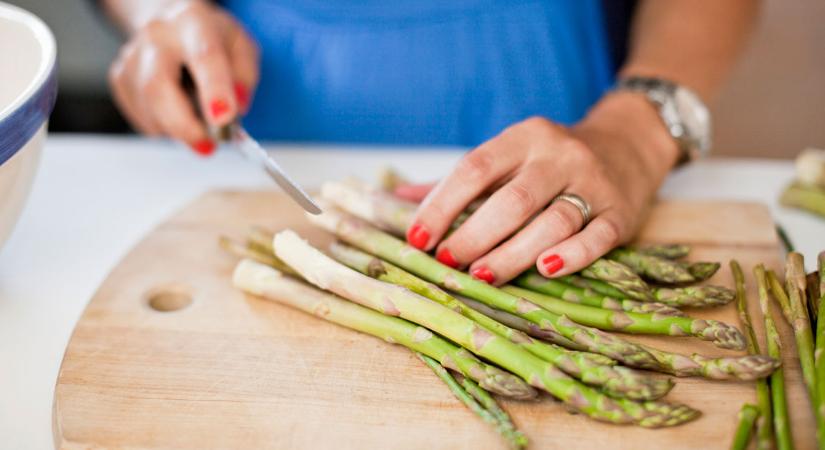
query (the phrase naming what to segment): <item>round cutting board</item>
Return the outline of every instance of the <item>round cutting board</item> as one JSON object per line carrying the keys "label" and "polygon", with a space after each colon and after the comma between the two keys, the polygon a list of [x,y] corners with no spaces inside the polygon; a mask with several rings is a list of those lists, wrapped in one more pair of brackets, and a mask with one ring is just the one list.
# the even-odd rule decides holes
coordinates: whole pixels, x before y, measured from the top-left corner
{"label": "round cutting board", "polygon": [[[207,449],[218,448],[291,449],[308,448],[479,449],[504,447],[497,434],[462,406],[439,380],[406,349],[331,324],[279,304],[245,295],[232,287],[230,279],[236,260],[217,246],[220,234],[241,238],[251,224],[276,230],[289,227],[321,246],[332,238],[309,225],[298,208],[278,193],[216,191],[204,195],[154,230],[118,264],[101,286],[77,324],[65,354],[55,388],[54,433],[57,448]],[[755,401],[753,384],[681,379],[667,399],[690,404],[703,412],[702,418],[680,427],[658,430],[602,424],[570,413],[547,396],[532,402],[502,402],[531,440],[531,448],[572,449],[724,449],[730,444],[741,403]],[[779,269],[781,256],[770,215],[760,204],[667,202],[657,205],[640,236],[648,242],[686,242],[694,245],[692,258],[725,261],[735,256],[748,271],[757,261]],[[789,330],[782,322],[790,405],[799,449],[813,448],[813,428],[797,364],[791,357],[794,345]],[[670,350],[718,355],[730,354],[709,344],[685,338],[632,338]],[[733,305],[709,311],[697,311],[694,315],[738,323]],[[753,288],[750,307],[756,324],[762,324]],[[712,282],[730,285],[730,274],[724,267]]]}

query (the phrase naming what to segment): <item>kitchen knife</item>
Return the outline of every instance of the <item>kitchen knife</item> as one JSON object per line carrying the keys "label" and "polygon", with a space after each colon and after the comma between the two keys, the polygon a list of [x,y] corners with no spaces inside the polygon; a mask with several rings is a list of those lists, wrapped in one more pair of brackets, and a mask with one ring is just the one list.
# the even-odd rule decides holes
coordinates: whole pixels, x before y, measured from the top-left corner
{"label": "kitchen knife", "polygon": [[[323,212],[307,193],[294,181],[286,173],[260,144],[250,136],[239,122],[235,121],[223,127],[209,127],[210,135],[219,142],[229,143],[249,160],[258,165],[297,203],[306,211],[312,214],[317,215]],[[197,99],[195,83],[189,71],[184,68],[181,74],[181,85],[188,96],[196,112],[203,118]]]}
{"label": "kitchen knife", "polygon": [[244,128],[238,123],[232,123],[220,131],[220,136],[224,141],[229,143],[249,160],[257,164],[297,203],[307,212],[317,215],[323,212],[307,193],[294,181],[288,175],[260,144],[250,136]]}

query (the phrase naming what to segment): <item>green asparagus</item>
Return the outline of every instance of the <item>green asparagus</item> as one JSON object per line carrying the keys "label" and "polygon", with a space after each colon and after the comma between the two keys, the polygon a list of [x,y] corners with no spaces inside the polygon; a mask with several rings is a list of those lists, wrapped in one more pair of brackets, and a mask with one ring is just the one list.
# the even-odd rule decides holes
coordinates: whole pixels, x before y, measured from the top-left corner
{"label": "green asparagus", "polygon": [[513,437],[513,441],[522,444],[522,448],[526,446],[528,442],[526,437],[516,428],[507,412],[502,409],[488,392],[483,389],[477,384],[471,380],[459,374],[456,378],[465,391],[471,395],[474,399],[491,413],[502,425],[505,430]]}
{"label": "green asparagus", "polygon": [[277,270],[246,258],[237,265],[233,277],[233,282],[236,287],[249,293],[282,303],[337,324],[378,337],[388,342],[397,343],[436,359],[444,365],[473,379],[486,389],[508,397],[526,399],[535,397],[536,391],[519,378],[496,367],[482,362],[466,350],[457,346],[425,329],[400,318],[387,316],[313,288],[295,279],[284,276]]}
{"label": "green asparagus", "polygon": [[335,243],[329,247],[330,256],[351,268],[369,276],[387,282],[405,287],[418,294],[435,301],[465,316],[484,328],[503,337],[546,361],[551,362],[566,373],[590,385],[598,386],[607,394],[614,397],[625,397],[637,400],[649,400],[659,398],[667,393],[673,385],[669,379],[659,379],[622,367],[614,367],[598,364],[593,364],[590,358],[584,357],[585,353],[561,351],[558,347],[536,340],[522,332],[509,327],[469,307],[438,287],[378,258],[342,244]]}
{"label": "green asparagus", "polygon": [[818,320],[816,329],[815,350],[814,354],[815,358],[815,368],[817,383],[817,395],[814,399],[814,406],[819,414],[817,428],[819,446],[820,450],[825,450],[825,251],[818,254],[818,268],[820,300],[818,304]]}
{"label": "green asparagus", "polygon": [[[817,396],[816,377],[814,365],[814,349],[813,336],[807,313],[806,300],[806,277],[803,256],[796,252],[792,252],[787,255],[786,268],[786,283],[787,291],[790,302],[790,311],[792,316],[788,319],[793,328],[797,350],[804,380],[812,403],[814,403]],[[819,412],[815,407],[814,415],[818,421]]]}
{"label": "green asparagus", "polygon": [[548,392],[572,408],[598,420],[615,423],[633,423],[647,427],[672,426],[691,420],[699,413],[685,405],[675,405],[659,402],[637,402],[626,399],[613,399],[573,379],[551,364],[537,357],[502,337],[490,332],[455,311],[402,287],[370,278],[337,262],[315,249],[289,229],[275,235],[274,246],[277,256],[313,284],[388,315],[398,316],[438,333],[486,359],[494,362],[520,376],[534,386]]}
{"label": "green asparagus", "polygon": [[739,413],[739,424],[736,431],[733,442],[730,447],[731,450],[744,450],[747,448],[750,441],[752,428],[760,413],[756,406],[749,404],[744,404]]}
{"label": "green asparagus", "polygon": [[512,281],[515,285],[538,292],[553,296],[566,301],[594,307],[618,311],[623,311],[639,313],[655,313],[661,316],[681,316],[685,314],[678,309],[656,302],[640,302],[635,300],[620,298],[614,298],[601,294],[589,289],[571,285],[557,279],[546,278],[532,270],[526,272]]}
{"label": "green asparagus", "polygon": [[580,272],[582,276],[607,282],[607,283],[616,288],[631,298],[642,301],[653,301],[652,294],[648,285],[631,269],[622,263],[602,258],[595,260],[590,266],[585,268]]}
{"label": "green asparagus", "polygon": [[354,246],[375,255],[442,287],[516,315],[535,324],[539,330],[553,334],[557,334],[577,344],[578,348],[602,354],[618,360],[631,367],[654,369],[679,376],[701,376],[718,379],[757,379],[768,375],[779,363],[774,359],[759,355],[723,358],[707,358],[700,355],[683,355],[665,352],[628,341],[595,329],[577,324],[565,316],[551,313],[524,299],[511,295],[461,272],[441,264],[425,253],[420,251],[360,220],[337,211],[329,205],[325,205],[325,213],[308,217],[313,222]]}
{"label": "green asparagus", "polygon": [[[790,450],[794,449],[792,438],[786,398],[784,372],[783,368],[779,367],[769,377],[773,421],[777,450]],[[764,318],[766,334],[767,350],[769,355],[777,359],[781,359],[781,342],[768,302],[768,281],[763,267],[759,264],[755,270],[758,286],[760,302],[760,308]],[[772,290],[775,297],[777,291]]]}
{"label": "green asparagus", "polygon": [[647,246],[634,248],[635,250],[645,254],[673,260],[682,258],[687,256],[691,249],[689,245],[681,244],[656,244]]}
{"label": "green asparagus", "polygon": [[718,270],[722,266],[716,262],[693,262],[691,263],[681,263],[682,266],[687,269],[687,270],[693,278],[694,283],[704,281],[712,277]]}
{"label": "green asparagus", "polygon": [[[734,293],[726,287],[705,285],[707,286],[669,287],[657,287],[652,289],[654,301],[676,308],[681,307],[705,307],[723,305],[728,303],[734,299]],[[582,288],[590,289],[595,292],[611,298],[629,298],[624,293],[602,281],[585,278],[577,275],[568,275],[557,278],[558,280]]]}
{"label": "green asparagus", "polygon": [[689,270],[677,262],[667,259],[626,248],[617,248],[607,254],[606,258],[619,262],[628,267],[636,273],[647,279],[657,282],[671,284],[678,284],[687,283],[695,281]]}
{"label": "green asparagus", "polygon": [[553,313],[566,316],[577,323],[605,330],[621,331],[639,334],[652,334],[676,336],[691,336],[711,342],[718,347],[739,350],[745,349],[746,344],[743,336],[737,328],[719,321],[677,316],[663,316],[656,314],[647,314],[615,311],[567,302],[550,296],[514,286],[504,286],[503,291],[525,299]]}
{"label": "green asparagus", "polygon": [[654,289],[653,294],[656,301],[660,303],[675,307],[708,307],[724,305],[731,302],[735,297],[734,291],[721,286],[703,285],[705,286],[692,286],[673,288],[667,288],[663,287]]}
{"label": "green asparagus", "polygon": [[[757,429],[756,436],[757,450],[769,450],[773,448],[774,443],[770,391],[767,379],[756,380],[757,403],[760,413],[756,423]],[[746,337],[749,354],[760,354],[761,352],[748,309],[748,303],[744,275],[738,261],[731,260],[730,265],[736,288],[737,309]],[[755,266],[754,271],[755,277],[764,279],[764,269],[760,266]],[[768,293],[760,291],[760,297]],[[758,285],[759,289],[762,290],[762,285]]]}
{"label": "green asparagus", "polygon": [[799,208],[820,216],[825,216],[825,190],[819,187],[804,185],[800,183],[793,183],[786,188],[780,198],[780,203],[784,205]]}
{"label": "green asparagus", "polygon": [[[487,423],[495,427],[497,432],[507,441],[510,448],[517,449],[526,448],[528,442],[524,435],[513,427],[508,416],[504,413],[507,418],[506,422],[497,417],[490,409],[482,405],[466,388],[459,384],[453,376],[437,361],[421,353],[416,352],[416,354],[447,386],[454,395],[458,399],[469,409]],[[478,391],[485,392],[479,386],[465,379],[467,386],[474,386]],[[487,396],[499,411],[503,412],[491,397]]]}

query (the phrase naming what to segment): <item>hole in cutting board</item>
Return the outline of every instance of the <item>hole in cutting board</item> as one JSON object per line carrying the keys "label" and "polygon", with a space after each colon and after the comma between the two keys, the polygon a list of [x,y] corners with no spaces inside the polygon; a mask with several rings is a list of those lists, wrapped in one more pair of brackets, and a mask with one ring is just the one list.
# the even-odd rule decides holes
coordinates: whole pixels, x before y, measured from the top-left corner
{"label": "hole in cutting board", "polygon": [[152,290],[146,296],[149,307],[160,312],[173,312],[185,308],[191,304],[193,300],[190,290],[183,286],[177,285],[169,285],[167,286],[159,287]]}

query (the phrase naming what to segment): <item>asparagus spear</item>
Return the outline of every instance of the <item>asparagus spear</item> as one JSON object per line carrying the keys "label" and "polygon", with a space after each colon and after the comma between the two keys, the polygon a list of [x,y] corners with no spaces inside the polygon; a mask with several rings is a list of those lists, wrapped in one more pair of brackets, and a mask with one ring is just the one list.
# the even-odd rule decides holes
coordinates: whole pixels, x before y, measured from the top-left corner
{"label": "asparagus spear", "polygon": [[402,185],[410,183],[409,181],[395,169],[393,167],[385,166],[379,172],[379,183],[381,190],[391,193],[395,191],[395,189]]}
{"label": "asparagus spear", "polygon": [[769,287],[774,299],[779,305],[783,315],[787,321],[791,322],[793,315],[791,311],[790,300],[783,286],[775,272],[769,269],[766,273]]}
{"label": "asparagus spear", "polygon": [[667,288],[663,287],[654,289],[653,296],[657,302],[675,307],[706,307],[724,305],[732,301],[735,297],[734,292],[727,288],[719,286],[706,285],[702,286],[692,286],[673,288]]}
{"label": "asparagus spear", "polygon": [[700,355],[684,355],[665,352],[628,341],[595,329],[577,324],[566,317],[551,313],[526,300],[511,295],[461,272],[441,264],[428,255],[354,217],[346,216],[328,205],[323,214],[309,217],[310,220],[347,242],[367,252],[375,255],[442,287],[516,315],[533,323],[538,330],[552,337],[555,333],[577,344],[577,349],[583,349],[608,356],[632,367],[649,368],[680,376],[701,376],[717,379],[756,379],[769,375],[778,364],[777,360],[759,355],[724,358],[707,358]]}
{"label": "asparagus spear", "polygon": [[255,261],[275,268],[284,272],[291,270],[273,255],[266,254],[249,247],[249,246],[238,243],[225,236],[219,236],[219,245],[226,251],[238,257],[251,259]]}
{"label": "asparagus spear", "polygon": [[480,361],[467,351],[421,327],[399,318],[387,316],[310,287],[295,279],[283,276],[278,270],[246,258],[238,264],[233,275],[233,283],[236,287],[249,293],[282,303],[329,321],[382,339],[388,342],[397,343],[438,360],[442,364],[475,380],[486,389],[508,397],[523,399],[533,398],[537,392],[519,378],[498,368]]}
{"label": "asparagus spear", "polygon": [[502,424],[504,428],[511,431],[514,437],[517,442],[522,442],[525,448],[528,442],[526,437],[516,428],[507,412],[503,410],[488,392],[484,390],[477,384],[465,377],[459,374],[456,378],[463,388],[496,418]]}
{"label": "asparagus spear", "polygon": [[[779,367],[769,376],[772,411],[772,416],[777,448],[779,450],[790,450],[794,448],[791,435],[790,423],[785,394],[784,368]],[[756,267],[755,272],[759,289],[760,307],[765,322],[767,349],[769,355],[777,359],[781,359],[781,341],[769,308],[768,299],[768,280],[766,280],[764,267],[760,264]],[[776,291],[772,291],[776,296]]]}
{"label": "asparagus spear", "polygon": [[[773,432],[770,391],[768,381],[764,379],[756,380],[757,405],[760,413],[757,420],[756,447],[761,450],[769,450],[773,448],[774,441]],[[750,355],[762,353],[760,348],[747,307],[748,303],[743,272],[737,261],[731,260],[730,265],[736,286],[737,308],[740,320],[744,329]],[[764,269],[760,266],[755,266],[754,271],[756,278],[764,280]],[[767,291],[763,292],[764,282],[758,285],[760,297],[767,296]]]}
{"label": "asparagus spear", "polygon": [[[727,304],[734,299],[734,292],[727,288],[719,286],[707,286],[700,286],[676,287],[675,288],[661,287],[653,288],[653,298],[659,303],[674,307],[707,307]],[[557,278],[558,280],[575,286],[592,290],[602,295],[612,298],[627,298],[627,295],[602,281],[585,278],[577,275],[568,275]]]}
{"label": "asparagus spear", "polygon": [[698,413],[685,405],[674,405],[658,402],[637,402],[626,399],[613,399],[571,378],[551,364],[537,357],[502,337],[489,332],[471,320],[448,308],[399,286],[372,279],[337,262],[315,249],[289,229],[276,234],[274,241],[276,255],[313,284],[387,314],[398,316],[428,328],[457,343],[480,356],[496,363],[518,375],[535,387],[545,390],[569,406],[595,419],[613,423],[634,423],[647,427],[672,426],[695,418]]}
{"label": "asparagus spear", "polygon": [[719,321],[676,316],[663,316],[655,314],[647,314],[615,311],[567,302],[550,296],[514,286],[504,286],[503,291],[525,299],[553,313],[566,316],[577,323],[605,330],[621,331],[640,334],[654,334],[676,336],[690,336],[713,342],[717,347],[740,350],[744,349],[746,344],[744,338],[737,328]]}
{"label": "asparagus spear", "polygon": [[752,428],[759,415],[759,411],[756,406],[749,404],[744,404],[740,410],[739,415],[739,423],[732,443],[730,447],[731,450],[744,450],[747,448],[750,441]]}
{"label": "asparagus spear", "polygon": [[731,271],[733,275],[736,292],[736,305],[739,318],[745,332],[748,353],[755,354],[760,353],[758,343],[747,308],[747,299],[744,275],[740,265],[736,260],[731,260],[730,265]]}
{"label": "asparagus spear", "polygon": [[691,250],[689,245],[681,244],[656,244],[643,247],[633,248],[642,253],[650,255],[673,260],[682,258],[687,256]]}
{"label": "asparagus spear", "polygon": [[815,370],[817,382],[817,394],[814,405],[819,415],[819,421],[817,425],[817,434],[820,450],[825,450],[825,417],[825,251],[818,254],[818,269],[820,300],[818,304],[818,315],[819,319],[817,322],[814,358],[815,356]]}
{"label": "asparagus spear", "polygon": [[[459,384],[449,371],[435,360],[421,353],[416,352],[416,354],[447,386],[454,395],[458,399],[469,409],[482,419],[482,420],[495,427],[497,432],[507,441],[510,448],[517,449],[526,448],[528,442],[524,435],[513,427],[507,415],[507,422],[502,421],[500,417],[496,417],[490,409],[480,404],[474,396],[470,394],[466,388]],[[479,391],[484,392],[479,386],[465,379],[468,386],[474,387]],[[486,399],[488,399],[497,407],[499,411],[503,412],[491,397],[487,396]]]}
{"label": "asparagus spear", "polygon": [[[803,257],[800,253],[792,252],[787,255],[786,268],[786,284],[790,302],[790,311],[792,315],[789,320],[793,329],[802,372],[810,398],[814,405],[817,396],[816,379],[813,350],[814,346],[812,332],[806,309],[806,278]],[[818,422],[819,411],[814,407],[814,415]]]}
{"label": "asparagus spear", "polygon": [[819,278],[819,273],[815,271],[808,274],[806,283],[807,285],[807,309],[810,319],[812,330],[816,330],[818,322],[819,303],[821,296]]}
{"label": "asparagus spear", "polygon": [[680,316],[685,315],[680,310],[657,302],[640,302],[635,300],[609,297],[588,289],[571,285],[557,279],[546,278],[534,271],[527,271],[512,281],[515,285],[538,292],[553,296],[566,301],[606,309],[639,313],[655,313],[661,316]]}
{"label": "asparagus spear", "polygon": [[780,198],[780,203],[786,206],[799,208],[821,216],[825,216],[825,189],[798,183],[793,183],[786,188]]}
{"label": "asparagus spear", "polygon": [[378,258],[348,246],[336,243],[331,245],[329,251],[332,257],[351,268],[369,276],[390,283],[403,286],[418,294],[435,301],[465,316],[484,328],[503,337],[546,361],[550,362],[571,376],[591,385],[598,386],[607,394],[614,397],[625,397],[637,400],[649,400],[662,397],[672,388],[672,382],[668,379],[657,379],[623,367],[614,367],[598,364],[593,364],[591,358],[583,357],[587,353],[561,351],[555,346],[533,339],[522,332],[509,327],[469,307],[438,287]]}
{"label": "asparagus spear", "polygon": [[682,267],[686,268],[695,281],[693,282],[699,282],[704,281],[712,277],[718,270],[722,266],[716,262],[695,262],[689,263],[685,263],[681,263]]}
{"label": "asparagus spear", "polygon": [[621,263],[602,258],[595,261],[580,272],[583,277],[604,281],[619,290],[630,298],[642,301],[654,301],[649,287],[632,269]]}
{"label": "asparagus spear", "polygon": [[689,270],[677,262],[667,259],[626,248],[617,248],[607,254],[605,258],[624,264],[636,273],[648,279],[658,282],[672,284],[688,283],[695,281]]}

